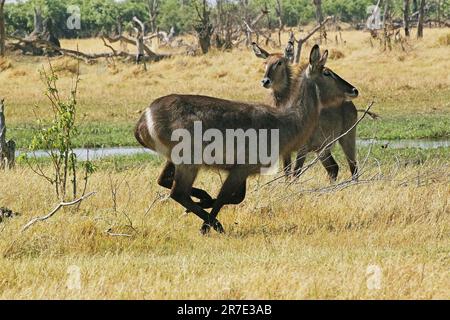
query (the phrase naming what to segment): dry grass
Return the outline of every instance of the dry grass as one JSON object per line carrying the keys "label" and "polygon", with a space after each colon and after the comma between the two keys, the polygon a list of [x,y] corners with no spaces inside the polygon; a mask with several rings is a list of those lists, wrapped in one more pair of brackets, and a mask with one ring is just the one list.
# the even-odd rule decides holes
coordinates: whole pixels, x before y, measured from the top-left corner
{"label": "dry grass", "polygon": [[341,59],[345,57],[344,53],[343,53],[337,49],[334,48],[329,51],[329,58],[332,60],[337,60]]}
{"label": "dry grass", "polygon": [[[399,187],[397,182],[387,181],[355,186],[336,193],[295,195],[299,187],[327,185],[323,168],[316,167],[305,179],[316,178],[307,183],[288,188],[283,183],[253,191],[263,181],[255,177],[251,180],[246,201],[242,205],[226,207],[219,216],[227,231],[225,235],[212,234],[207,237],[199,236],[200,221],[192,215],[184,216],[182,208],[171,200],[159,201],[145,214],[153,200],[167,193],[154,183],[161,168],[149,166],[119,172],[104,170],[94,175],[90,189],[99,193],[82,205],[80,212],[62,211],[50,220],[36,225],[22,234],[19,230],[31,217],[45,213],[55,204],[49,186],[25,168],[0,175],[0,185],[9,187],[0,192],[0,203],[12,207],[23,214],[0,225],[0,298],[136,298],[140,299],[211,298],[231,299],[252,298],[340,298],[407,298],[448,298],[450,291],[448,281],[450,262],[449,170],[441,165],[441,173],[420,187],[414,180],[410,185]],[[196,184],[217,193],[219,177],[211,172],[202,175]],[[432,162],[419,167],[401,169],[394,178],[401,179],[407,176],[414,176],[436,167]],[[123,181],[117,197],[118,211],[113,211],[109,184],[110,178],[114,181]],[[81,271],[81,290],[67,288],[71,272],[75,267]],[[374,265],[381,268],[381,288],[370,289],[371,278],[370,269]],[[113,233],[128,233],[133,237],[112,237],[104,231],[111,228]],[[281,199],[281,195],[288,196],[289,201]]]}
{"label": "dry grass", "polygon": [[[51,186],[23,167],[0,174],[0,204],[22,214],[0,223],[0,298],[143,298],[220,298],[224,299],[257,298],[358,298],[424,298],[448,298],[450,294],[449,278],[450,262],[450,176],[448,159],[440,163],[430,160],[424,164],[404,164],[395,175],[395,181],[381,181],[358,185],[333,193],[298,194],[299,188],[328,186],[323,169],[317,166],[305,176],[305,183],[288,187],[281,182],[252,192],[268,178],[251,178],[247,199],[241,205],[226,207],[219,217],[227,231],[225,235],[212,234],[206,238],[199,235],[200,221],[192,215],[184,216],[182,208],[171,200],[157,201],[146,215],[147,209],[160,194],[167,195],[155,182],[162,167],[135,165],[124,171],[103,168],[93,175],[90,189],[99,192],[82,205],[80,211],[63,210],[50,220],[36,225],[22,234],[19,229],[34,216],[46,214],[55,204]],[[237,49],[230,52],[213,51],[208,55],[195,57],[179,56],[150,65],[147,72],[136,66],[105,61],[92,65],[81,64],[80,111],[86,121],[97,123],[101,121],[134,123],[140,111],[154,99],[168,93],[195,93],[248,101],[264,101],[269,93],[258,85],[264,64],[247,49]],[[450,108],[450,64],[447,47],[435,45],[448,30],[427,30],[423,41],[410,40],[410,51],[404,52],[397,47],[391,52],[383,52],[377,47],[370,47],[368,34],[354,31],[342,32],[346,45],[327,44],[327,48],[342,53],[342,57],[330,61],[329,66],[359,88],[362,95],[357,104],[362,105],[376,97],[376,112],[385,115],[449,114]],[[8,100],[8,123],[34,123],[35,118],[30,106],[45,103],[37,70],[47,63],[43,58],[13,56],[9,69],[0,72],[0,96]],[[105,51],[99,38],[74,41],[63,41],[62,46],[89,52]],[[53,59],[61,74],[60,88],[70,88],[73,62],[64,58]],[[221,180],[215,172],[205,172],[196,184],[216,195]],[[123,182],[118,192],[117,211],[112,210],[110,179]],[[371,265],[381,269],[380,289],[368,289],[373,277],[370,273]],[[81,290],[70,289],[67,284],[77,267],[81,273]],[[114,237],[105,233],[109,229],[114,233],[127,233],[132,237]],[[439,173],[425,179],[420,176],[439,167]],[[398,186],[405,177],[414,178],[408,185]],[[383,173],[393,173],[392,166],[382,166]],[[334,32],[329,32],[329,39],[334,39]]]}
{"label": "dry grass", "polygon": [[[255,58],[251,50],[242,48],[227,52],[212,51],[209,55],[195,57],[179,56],[149,65],[147,73],[133,65],[103,61],[90,66],[82,63],[81,67],[82,81],[80,85],[80,104],[81,112],[86,115],[86,121],[94,122],[101,121],[135,123],[135,110],[141,110],[157,97],[171,93],[205,94],[224,98],[248,101],[266,101],[269,92],[258,84],[264,69],[262,60]],[[370,46],[368,33],[356,31],[346,31],[342,33],[346,44],[336,45],[333,40],[322,46],[340,54],[340,59],[330,60],[329,66],[339,74],[360,89],[361,96],[356,103],[362,106],[375,97],[377,101],[376,111],[384,115],[439,114],[450,111],[450,77],[442,70],[450,70],[447,46],[436,46],[437,39],[442,36],[448,34],[448,29],[427,29],[425,39],[418,41],[412,37],[406,53],[396,46],[392,52],[382,52],[378,45]],[[0,73],[0,96],[6,97],[9,105],[8,113],[9,123],[34,123],[34,114],[28,110],[36,104],[42,105],[46,103],[42,93],[43,87],[39,81],[38,69],[47,63],[46,59],[31,57],[11,56],[13,67]],[[77,49],[77,43],[80,51],[97,52],[105,50],[100,39],[63,41],[63,46]],[[72,77],[70,72],[62,72],[60,83],[60,88],[70,88]],[[306,59],[312,41],[304,48],[302,58]],[[14,73],[18,69],[27,77],[15,77]],[[280,51],[280,48],[268,48],[271,52]],[[402,89],[405,85],[414,89],[406,91]],[[334,32],[329,32],[329,39],[334,39]],[[61,58],[56,58],[54,62],[59,65]]]}
{"label": "dry grass", "polygon": [[12,66],[12,64],[10,60],[6,58],[2,57],[0,57],[0,72],[2,72],[6,70],[11,68]]}
{"label": "dry grass", "polygon": [[56,73],[62,74],[66,73],[70,75],[76,75],[78,70],[78,67],[79,63],[75,60],[71,58],[65,57],[62,58],[57,60],[51,65]]}
{"label": "dry grass", "polygon": [[450,46],[450,33],[448,33],[443,35],[438,38],[438,44],[441,45],[446,46]]}

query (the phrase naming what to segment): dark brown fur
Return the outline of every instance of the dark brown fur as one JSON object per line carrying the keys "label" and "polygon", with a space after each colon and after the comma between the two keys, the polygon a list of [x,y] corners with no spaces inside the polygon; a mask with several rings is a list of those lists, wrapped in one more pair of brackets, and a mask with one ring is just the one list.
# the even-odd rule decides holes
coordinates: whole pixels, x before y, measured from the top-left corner
{"label": "dark brown fur", "polygon": [[[294,163],[294,168],[291,159],[291,155],[287,154],[283,157],[283,166],[287,176],[291,175],[295,177],[300,173],[308,153],[313,152],[317,153],[322,164],[327,171],[330,180],[335,181],[338,175],[339,167],[331,153],[334,143],[323,150],[324,146],[349,130],[357,120],[357,111],[356,107],[352,101],[346,101],[338,108],[323,109],[320,114],[318,125],[309,139],[298,151]],[[356,126],[345,135],[338,140],[342,148],[348,163],[351,175],[355,180],[357,176],[356,145]],[[278,108],[282,107],[286,98],[285,92],[289,92],[293,80],[289,80],[284,82],[281,86],[276,86],[272,91],[273,104]],[[285,73],[287,78],[291,79],[293,73],[289,65],[286,65],[287,70]]]}
{"label": "dark brown fur", "polygon": [[[300,173],[307,154],[313,152],[320,154],[320,160],[327,171],[331,181],[335,181],[338,175],[339,167],[331,153],[334,144],[323,150],[327,144],[350,129],[357,120],[357,110],[352,101],[345,101],[339,108],[323,109],[320,115],[318,125],[308,141],[298,150],[295,162],[295,167],[292,167],[291,154],[286,154],[283,158],[283,166],[287,177],[293,176],[295,177]],[[271,86],[272,92],[272,104],[277,108],[283,108],[285,104],[286,99],[289,99],[289,93],[292,89],[293,82],[298,72],[304,72],[308,65],[301,65],[295,69],[282,54],[271,54],[254,44],[255,54],[259,57],[266,59],[266,66],[267,70],[264,78],[270,76],[272,80]],[[350,168],[351,174],[353,178],[357,179],[356,144],[356,126],[344,136],[338,140],[343,150]],[[274,65],[280,63],[280,60],[283,63],[270,75],[268,71]]]}
{"label": "dark brown fur", "polygon": [[[306,143],[316,126],[319,118],[319,107],[338,107],[349,93],[355,89],[349,85],[342,86],[339,81],[324,80],[320,71],[326,61],[327,51],[322,58],[317,45],[311,51],[311,64],[313,72],[308,74],[304,72],[293,84],[289,96],[282,108],[276,109],[266,105],[254,104],[225,100],[206,96],[186,95],[169,95],[155,100],[148,109],[148,116],[142,116],[136,127],[136,136],[143,146],[152,149],[165,156],[169,160],[158,181],[160,185],[171,189],[171,197],[203,220],[202,233],[208,232],[211,225],[217,231],[222,232],[223,228],[216,218],[223,205],[239,203],[245,199],[246,180],[249,175],[256,174],[262,168],[262,164],[215,164],[211,166],[230,172],[215,200],[211,199],[205,191],[191,188],[200,168],[208,165],[181,164],[175,166],[171,160],[171,150],[178,142],[171,141],[172,132],[177,129],[186,129],[193,135],[193,121],[202,121],[203,131],[211,128],[218,129],[224,134],[226,129],[279,129],[280,156],[290,154]],[[327,90],[319,90],[322,86],[327,85],[326,81],[337,91],[332,95],[328,95]],[[191,196],[197,197],[201,201],[197,204],[192,200]],[[203,209],[213,206],[210,214]]]}

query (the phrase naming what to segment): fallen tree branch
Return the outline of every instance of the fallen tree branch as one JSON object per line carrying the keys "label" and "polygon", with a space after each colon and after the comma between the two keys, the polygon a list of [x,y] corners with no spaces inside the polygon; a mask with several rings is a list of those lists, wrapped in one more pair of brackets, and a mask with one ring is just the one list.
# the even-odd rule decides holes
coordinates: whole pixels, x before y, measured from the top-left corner
{"label": "fallen tree branch", "polygon": [[22,228],[21,232],[25,231],[34,224],[41,221],[44,221],[50,218],[60,210],[61,208],[74,205],[79,203],[95,194],[97,192],[92,192],[82,196],[82,197],[71,202],[62,202],[55,207],[51,212],[46,215],[42,217],[37,217],[31,220],[25,225]]}
{"label": "fallen tree branch", "polygon": [[105,233],[110,236],[115,237],[132,237],[132,235],[131,234],[119,233],[114,233],[112,232],[112,228],[110,228],[106,230],[105,229]]}
{"label": "fallen tree branch", "polygon": [[[74,50],[61,48],[45,40],[29,40],[14,36],[9,35],[8,38],[19,41],[19,43],[23,43],[34,46],[44,46],[51,49],[59,52],[64,55],[85,61],[88,65],[94,60],[102,58],[110,58],[117,57],[130,58],[134,58],[135,56],[126,52],[120,51],[107,52],[94,54],[89,54]],[[146,46],[143,47],[148,56],[148,59],[154,61],[158,61],[164,58],[169,57],[169,55],[161,55],[157,54],[152,51]],[[111,42],[128,39],[126,37],[122,36],[114,38],[111,38],[107,36],[103,36],[103,38]],[[131,44],[135,44],[135,42],[131,40]],[[107,47],[111,49],[108,45]]]}
{"label": "fallen tree branch", "polygon": [[135,41],[132,39],[122,35],[118,35],[118,36],[111,37],[107,35],[102,35],[102,37],[103,37],[111,43],[112,43],[116,42],[121,41],[125,42],[129,44],[135,45]]}

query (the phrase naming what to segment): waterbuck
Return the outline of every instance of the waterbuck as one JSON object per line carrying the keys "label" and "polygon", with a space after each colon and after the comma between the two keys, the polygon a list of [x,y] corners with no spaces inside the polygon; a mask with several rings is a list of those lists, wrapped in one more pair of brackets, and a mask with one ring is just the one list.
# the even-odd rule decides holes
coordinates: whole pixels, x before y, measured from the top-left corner
{"label": "waterbuck", "polygon": [[[257,131],[267,131],[278,137],[277,156],[290,154],[306,143],[316,126],[321,109],[338,107],[346,100],[350,100],[358,96],[357,89],[341,78],[334,76],[324,67],[328,56],[328,50],[322,56],[317,45],[312,48],[308,68],[293,81],[289,99],[285,99],[283,108],[276,109],[266,105],[252,104],[196,95],[183,95],[173,94],[156,99],[145,111],[136,125],[135,136],[142,145],[158,153],[167,159],[166,165],[158,180],[159,185],[171,189],[170,196],[189,211],[194,213],[204,221],[201,230],[203,234],[208,233],[212,225],[217,232],[223,232],[223,228],[216,216],[225,204],[239,204],[244,200],[246,193],[246,180],[251,175],[260,173],[266,165],[259,157],[256,163],[240,163],[236,162],[216,163],[200,163],[184,162],[172,153],[180,143],[173,134],[181,131],[189,133],[191,137],[195,135],[195,125],[200,122],[202,127],[225,136],[228,130]],[[206,191],[192,187],[201,167],[211,167],[228,171],[228,175],[222,186],[216,199],[212,199]],[[204,152],[212,142],[205,140],[193,142],[193,150],[183,156],[192,159],[197,157],[196,152]],[[253,147],[249,144],[245,144],[243,152],[250,157]],[[228,159],[230,150],[222,149],[217,152]],[[232,150],[234,161],[238,150]],[[191,197],[199,198],[200,202],[194,202]],[[195,143],[200,144],[200,150],[195,148]],[[212,208],[210,214],[204,209]]]}
{"label": "waterbuck", "polygon": [[[338,175],[339,167],[331,153],[333,145],[327,146],[331,141],[349,130],[357,120],[357,110],[352,101],[344,101],[339,108],[334,108],[324,109],[321,111],[318,125],[310,138],[297,152],[295,167],[292,169],[291,158],[291,154],[286,154],[283,158],[283,166],[287,177],[292,176],[296,177],[300,173],[308,152],[314,152],[318,153],[320,161],[327,171],[331,181],[335,181]],[[286,101],[290,99],[290,93],[295,85],[293,80],[296,76],[292,66],[289,63],[291,58],[286,54],[271,54],[253,42],[253,50],[256,56],[260,58],[266,59],[266,69],[262,84],[265,88],[272,88],[272,93],[273,105],[277,108],[281,108],[286,105]],[[343,150],[350,168],[351,174],[355,180],[357,176],[356,145],[356,126],[338,140]],[[325,67],[324,75],[334,78],[339,79],[339,77],[329,69]],[[301,67],[296,71],[301,73]],[[321,150],[326,146],[325,150]]]}

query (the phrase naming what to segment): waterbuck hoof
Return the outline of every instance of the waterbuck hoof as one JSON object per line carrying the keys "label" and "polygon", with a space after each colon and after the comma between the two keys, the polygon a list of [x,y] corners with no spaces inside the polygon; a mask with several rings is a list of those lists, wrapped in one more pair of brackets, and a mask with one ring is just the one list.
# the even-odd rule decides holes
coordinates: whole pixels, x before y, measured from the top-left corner
{"label": "waterbuck hoof", "polygon": [[204,235],[208,235],[210,232],[210,228],[211,228],[209,224],[205,223],[204,223],[201,228],[200,231],[201,234]]}
{"label": "waterbuck hoof", "polygon": [[224,233],[224,229],[221,223],[217,220],[215,222],[211,224],[205,222],[202,226],[200,230],[200,231],[202,235],[206,235],[210,233],[211,225],[215,231],[219,233]]}
{"label": "waterbuck hoof", "polygon": [[219,233],[224,233],[225,231],[223,227],[219,221],[217,219],[213,225],[214,230]]}

